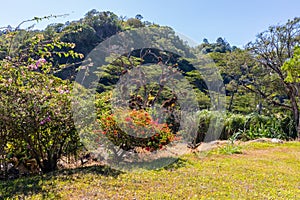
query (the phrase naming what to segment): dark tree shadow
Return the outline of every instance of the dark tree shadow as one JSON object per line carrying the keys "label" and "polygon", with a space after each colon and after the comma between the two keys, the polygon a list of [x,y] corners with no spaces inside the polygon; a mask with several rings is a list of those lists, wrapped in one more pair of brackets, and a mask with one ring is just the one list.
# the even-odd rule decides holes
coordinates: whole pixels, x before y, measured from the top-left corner
{"label": "dark tree shadow", "polygon": [[[42,194],[43,198],[47,199],[47,195],[49,187],[54,189],[56,186],[55,181],[54,181],[47,185],[47,189],[43,188],[45,182],[49,180],[58,178],[62,180],[66,179],[73,174],[80,174],[84,176],[84,174],[94,174],[117,178],[120,174],[125,173],[118,170],[113,169],[107,166],[102,166],[96,165],[98,166],[82,167],[71,169],[67,169],[51,172],[43,175],[35,176],[22,177],[17,179],[11,180],[1,180],[0,185],[0,200],[15,198],[23,200],[24,196],[38,194]],[[52,196],[59,198],[58,194],[52,194]]]}
{"label": "dark tree shadow", "polygon": [[[112,168],[111,167],[102,165],[96,165],[94,166],[82,167],[71,169],[65,169],[52,172],[43,175],[22,177],[17,179],[11,180],[1,180],[0,185],[0,200],[15,198],[20,199],[24,199],[24,197],[29,195],[40,194],[46,199],[50,198],[49,193],[49,187],[51,194],[51,198],[59,199],[59,195],[55,193],[56,184],[55,180],[59,179],[63,181],[66,180],[70,180],[70,176],[75,174],[79,174],[83,176],[86,174],[90,174],[101,175],[107,177],[112,177],[117,178],[121,174],[126,173]],[[158,159],[148,162],[143,162],[135,166],[136,167],[149,170],[169,170],[172,171],[185,166],[187,161],[185,159],[177,158],[169,157],[171,158],[162,158]],[[167,165],[165,165],[169,160],[171,162]],[[154,169],[152,166],[158,166]],[[50,180],[54,180],[55,181],[46,182]],[[164,165],[160,166],[162,162]]]}
{"label": "dark tree shadow", "polygon": [[123,170],[129,171],[133,171],[138,169],[155,170],[174,170],[185,166],[187,161],[181,158],[173,157],[162,157],[164,158],[159,158],[152,160],[148,161],[136,162],[131,163],[127,162],[123,162],[118,164],[118,168],[125,169]]}
{"label": "dark tree shadow", "polygon": [[187,163],[187,160],[186,159],[178,158],[177,160],[169,165],[162,168],[159,170],[167,170],[171,171],[181,168],[185,167]]}

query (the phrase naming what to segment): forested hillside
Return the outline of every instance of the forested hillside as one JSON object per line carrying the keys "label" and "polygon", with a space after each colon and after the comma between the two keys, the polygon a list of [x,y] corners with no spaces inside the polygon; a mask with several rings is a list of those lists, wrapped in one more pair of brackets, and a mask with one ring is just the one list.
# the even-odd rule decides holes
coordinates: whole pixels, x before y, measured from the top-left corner
{"label": "forested hillside", "polygon": [[[119,162],[131,154],[139,154],[139,151],[154,152],[162,150],[179,141],[183,141],[191,148],[195,148],[203,141],[208,142],[215,139],[250,140],[262,137],[293,140],[300,136],[299,99],[300,49],[300,18],[292,19],[283,24],[266,27],[266,31],[258,34],[255,41],[250,42],[240,49],[221,36],[214,43],[204,38],[202,43],[195,47],[191,47],[176,34],[172,27],[162,26],[148,21],[139,14],[134,17],[120,17],[110,11],[102,12],[92,9],[82,18],[76,21],[48,25],[44,30],[37,30],[33,27],[24,28],[28,22],[39,21],[44,18],[35,18],[19,25],[23,26],[1,28],[0,36],[0,178],[7,178],[21,175],[20,164],[24,165],[26,173],[46,173],[59,169],[61,158],[79,159],[83,155],[94,155],[93,148],[97,149],[103,141],[109,150],[108,157]],[[112,55],[105,57],[105,64],[89,68],[96,49],[115,36],[121,37],[127,34],[134,38],[144,34],[147,38],[139,39],[154,45],[133,49],[120,55]],[[215,88],[214,72],[219,72],[224,87]],[[94,114],[90,112],[84,99],[93,99]],[[95,160],[103,160],[106,155],[95,155]],[[74,83],[82,83],[78,81],[87,81],[74,89]],[[117,88],[123,80],[130,84]],[[77,76],[79,72],[84,73],[84,77]],[[129,46],[135,42],[127,40]],[[189,96],[192,90],[194,95]],[[194,114],[188,115],[188,111]]]}

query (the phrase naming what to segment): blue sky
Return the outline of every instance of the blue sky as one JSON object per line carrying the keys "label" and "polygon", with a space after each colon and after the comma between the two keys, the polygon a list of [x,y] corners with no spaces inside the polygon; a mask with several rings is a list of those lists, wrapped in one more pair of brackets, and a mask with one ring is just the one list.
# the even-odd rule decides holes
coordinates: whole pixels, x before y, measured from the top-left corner
{"label": "blue sky", "polygon": [[196,0],[187,0],[183,1],[175,0],[154,0],[150,1],[140,0],[81,0],[51,0],[47,1],[41,0],[29,0],[25,1],[19,0],[11,0],[4,3],[1,2],[0,23],[0,27],[5,26],[9,24],[15,26],[22,21],[26,19],[30,19],[36,16],[40,17],[52,14],[71,14],[67,17],[54,20],[45,21],[37,25],[38,28],[44,28],[46,24],[57,22],[62,22],[75,20],[83,17],[86,12],[92,9],[96,9],[100,11],[104,11],[108,10],[122,16],[133,17],[137,14],[141,14],[145,20],[163,25],[171,26],[176,31],[186,36],[199,43],[206,37],[212,43],[220,36],[224,38],[231,44],[241,47],[250,41],[255,39],[255,35],[269,27],[267,26],[285,23],[289,19],[296,17],[300,17],[300,0],[249,0],[245,1],[239,0],[212,0],[208,1]]}

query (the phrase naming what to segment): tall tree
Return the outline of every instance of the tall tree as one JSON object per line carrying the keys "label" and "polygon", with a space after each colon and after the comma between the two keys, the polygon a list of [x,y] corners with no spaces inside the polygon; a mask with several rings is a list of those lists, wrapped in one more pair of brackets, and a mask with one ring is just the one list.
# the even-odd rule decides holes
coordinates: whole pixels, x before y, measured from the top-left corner
{"label": "tall tree", "polygon": [[[229,84],[226,84],[226,88],[229,94],[230,94],[230,98],[228,104],[228,110],[231,111],[233,110],[235,99],[235,95],[238,94],[239,90],[243,91],[245,89],[239,87],[244,85],[244,81],[249,79],[251,75],[251,70],[256,63],[255,62],[251,56],[247,51],[239,49],[233,52],[227,52],[224,56],[224,66],[222,69],[224,76],[225,80],[227,80]],[[250,105],[249,97],[248,95],[247,98],[248,102]],[[252,106],[248,105],[248,109]],[[239,101],[235,103],[239,104]]]}
{"label": "tall tree", "polygon": [[282,89],[282,93],[287,96],[289,101],[283,102],[273,101],[275,100],[271,96],[260,89],[261,85],[256,85],[256,87],[251,89],[260,94],[264,98],[274,105],[279,106],[292,111],[294,120],[296,124],[297,132],[298,136],[300,136],[299,104],[298,88],[295,82],[286,81],[287,74],[285,70],[282,70],[282,67],[285,62],[293,56],[293,50],[295,46],[299,44],[300,40],[300,18],[296,18],[292,20],[289,20],[286,24],[282,25],[270,26],[268,30],[258,34],[255,42],[252,42],[247,45],[248,49],[250,49],[259,63],[269,72],[269,78],[275,79],[278,85],[277,90]]}

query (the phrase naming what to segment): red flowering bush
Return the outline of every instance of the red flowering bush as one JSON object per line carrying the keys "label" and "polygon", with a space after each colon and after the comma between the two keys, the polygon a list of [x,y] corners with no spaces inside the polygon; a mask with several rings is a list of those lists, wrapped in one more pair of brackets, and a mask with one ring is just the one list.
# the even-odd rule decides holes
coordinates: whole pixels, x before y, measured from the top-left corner
{"label": "red flowering bush", "polygon": [[173,141],[175,137],[171,130],[166,123],[161,123],[157,120],[154,120],[148,112],[144,110],[118,110],[115,114],[111,114],[99,116],[99,122],[102,130],[102,134],[106,136],[115,146],[118,146],[124,150],[128,150],[133,149],[136,147],[140,147],[144,148],[149,151],[154,151],[162,148],[166,145]]}

